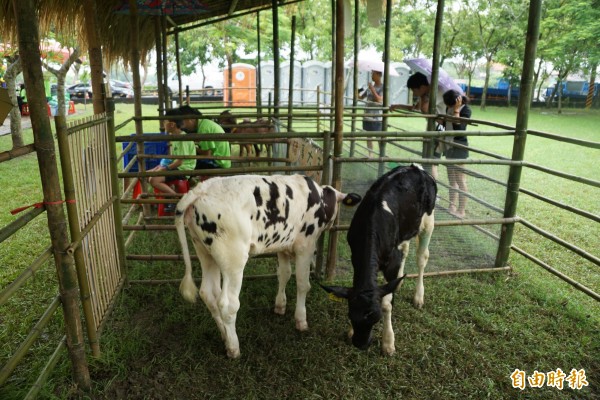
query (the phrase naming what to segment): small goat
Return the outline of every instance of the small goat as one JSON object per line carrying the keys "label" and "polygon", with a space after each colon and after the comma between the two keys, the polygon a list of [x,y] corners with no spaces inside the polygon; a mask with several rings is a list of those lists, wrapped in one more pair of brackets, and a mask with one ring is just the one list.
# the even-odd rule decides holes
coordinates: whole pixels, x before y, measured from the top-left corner
{"label": "small goat", "polygon": [[[253,122],[248,119],[245,119],[234,128],[233,133],[242,135],[247,134],[261,134],[274,133],[275,129],[272,122],[264,118],[260,118]],[[262,146],[264,143],[269,157],[272,153],[272,144],[266,140],[257,139],[245,140],[241,139],[240,142],[240,156],[242,156],[245,150],[246,155],[249,157],[253,144],[256,156],[259,157],[262,150]]]}

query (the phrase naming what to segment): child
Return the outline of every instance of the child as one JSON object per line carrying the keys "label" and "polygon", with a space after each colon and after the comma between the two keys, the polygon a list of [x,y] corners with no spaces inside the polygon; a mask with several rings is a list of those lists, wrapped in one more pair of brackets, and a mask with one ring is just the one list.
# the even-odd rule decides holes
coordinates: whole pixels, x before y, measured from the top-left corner
{"label": "child", "polygon": [[[460,218],[464,218],[467,200],[467,191],[468,193],[467,178],[464,169],[464,164],[447,165],[449,185],[449,198],[450,204],[448,211],[452,214]],[[471,110],[468,104],[468,98],[457,91],[449,90],[443,94],[444,103],[447,107],[446,111],[447,115],[463,118],[471,118]],[[445,148],[444,153],[447,159],[467,159],[469,155],[468,149],[450,145]],[[466,131],[467,125],[465,120],[457,122],[446,121],[446,131]],[[447,137],[447,141],[465,146],[469,146],[467,136],[461,135],[457,135],[452,137]]]}

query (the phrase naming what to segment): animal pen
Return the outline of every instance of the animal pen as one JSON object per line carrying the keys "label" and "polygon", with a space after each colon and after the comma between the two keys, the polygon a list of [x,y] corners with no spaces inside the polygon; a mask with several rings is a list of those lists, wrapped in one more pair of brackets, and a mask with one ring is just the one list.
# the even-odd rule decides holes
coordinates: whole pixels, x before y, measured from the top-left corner
{"label": "animal pen", "polygon": [[[0,162],[11,162],[18,157],[37,151],[44,190],[44,200],[0,230],[0,243],[17,236],[21,228],[46,214],[52,239],[48,247],[7,286],[0,290],[1,314],[17,306],[18,294],[33,277],[54,264],[57,271],[60,293],[51,299],[37,322],[32,321],[32,330],[10,353],[0,370],[0,386],[28,384],[31,388],[26,398],[34,398],[67,347],[76,383],[88,388],[87,353],[97,357],[102,350],[101,332],[121,291],[129,285],[179,282],[183,267],[171,217],[157,217],[152,207],[174,201],[178,198],[158,198],[147,191],[145,180],[160,173],[145,171],[144,160],[161,156],[144,154],[143,144],[178,139],[159,135],[124,132],[132,121],[138,126],[145,120],[161,121],[164,117],[138,115],[115,127],[111,103],[107,102],[107,113],[67,124],[63,116],[55,118],[64,192],[60,191],[59,171],[48,174],[52,169],[54,142],[49,129],[37,135],[35,144],[0,153]],[[441,170],[438,181],[440,196],[435,209],[436,223],[426,275],[509,270],[507,262],[509,249],[517,252],[597,300],[600,296],[582,283],[564,275],[541,258],[512,245],[513,229],[518,223],[592,264],[600,265],[598,257],[528,222],[527,215],[517,215],[518,194],[531,196],[559,210],[577,215],[590,225],[600,222],[597,215],[537,194],[520,186],[521,169],[530,168],[552,177],[574,181],[593,188],[600,188],[600,182],[571,175],[524,161],[525,137],[531,135],[599,150],[600,144],[527,129],[527,115],[531,93],[531,80],[536,40],[528,40],[518,117],[515,128],[473,119],[466,135],[470,137],[503,137],[514,142],[512,154],[497,154],[471,147],[471,159],[456,161],[431,159],[431,143],[434,138],[443,140],[447,134],[430,129],[419,131],[402,129],[408,119],[427,118],[430,128],[436,115],[417,115],[410,113],[385,113],[385,131],[367,133],[356,128],[356,119],[363,115],[364,107],[358,103],[344,110],[340,85],[330,95],[337,99],[334,106],[292,108],[272,107],[260,114],[277,124],[278,133],[247,135],[243,139],[270,141],[274,146],[273,156],[260,158],[232,156],[232,169],[193,171],[192,176],[248,174],[302,173],[347,192],[364,193],[378,176],[397,165],[411,163],[447,165],[463,164],[469,179],[469,219],[456,219],[448,213],[447,183]],[[349,279],[351,275],[350,255],[343,236],[352,218],[352,210],[343,210],[335,226],[322,240],[313,272],[316,279]],[[37,382],[20,382],[17,375],[20,368],[28,368],[35,345],[48,329],[57,332],[64,329],[47,361],[39,367],[40,373]],[[152,254],[154,247],[136,247],[136,240],[143,235],[152,235],[171,244],[172,253]],[[262,277],[273,274],[277,261],[256,258],[247,265],[246,274]],[[531,1],[529,37],[537,37],[536,25],[539,21],[540,1]],[[362,144],[367,137],[375,138],[380,144],[378,157],[369,157]],[[227,135],[202,135],[202,139],[238,141],[240,136]],[[138,147],[136,157],[124,164],[124,155],[134,146]],[[257,115],[247,109],[233,109],[237,117]],[[141,195],[134,199],[132,195],[138,179],[143,182]],[[407,273],[414,272],[414,257],[411,253],[407,263]],[[217,112],[203,106],[204,117],[217,117]],[[130,183],[121,191],[121,179],[130,179]],[[138,172],[128,171],[138,160]],[[335,55],[340,66],[343,53]],[[153,268],[170,262],[172,267]],[[339,68],[335,75],[339,83],[341,74]],[[62,210],[66,203],[67,219]],[[124,148],[118,155],[116,148]]]}

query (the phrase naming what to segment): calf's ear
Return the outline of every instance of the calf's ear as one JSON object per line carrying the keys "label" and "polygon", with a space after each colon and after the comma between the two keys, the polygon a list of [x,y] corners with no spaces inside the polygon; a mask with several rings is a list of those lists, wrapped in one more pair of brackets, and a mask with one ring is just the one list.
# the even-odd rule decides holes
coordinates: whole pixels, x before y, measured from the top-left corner
{"label": "calf's ear", "polygon": [[349,288],[338,286],[328,286],[320,285],[323,289],[329,293],[330,293],[337,297],[342,298],[348,299],[350,296],[352,289],[353,288]]}
{"label": "calf's ear", "polygon": [[406,274],[403,276],[395,279],[383,285],[379,286],[379,295],[381,298],[395,291],[400,283],[406,276]]}
{"label": "calf's ear", "polygon": [[362,199],[362,198],[359,194],[355,193],[349,193],[342,199],[342,203],[347,206],[354,206],[358,204]]}

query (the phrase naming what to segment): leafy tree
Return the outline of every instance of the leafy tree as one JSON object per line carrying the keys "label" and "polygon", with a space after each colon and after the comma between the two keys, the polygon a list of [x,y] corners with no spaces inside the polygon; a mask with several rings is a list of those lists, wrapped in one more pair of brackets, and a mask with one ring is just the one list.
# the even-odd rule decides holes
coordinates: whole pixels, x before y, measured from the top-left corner
{"label": "leafy tree", "polygon": [[66,107],[65,100],[65,83],[66,75],[72,65],[74,65],[79,58],[81,52],[79,47],[75,47],[69,56],[62,64],[59,68],[55,68],[49,63],[45,59],[42,63],[45,69],[54,75],[57,79],[57,91],[58,111],[58,115],[64,116]]}
{"label": "leafy tree", "polygon": [[[316,0],[308,2],[304,2],[301,7],[296,7],[297,17],[297,45],[300,51],[307,54],[309,60],[321,59],[319,60],[331,59],[331,0]],[[289,17],[289,13],[294,10],[290,9],[286,13]]]}
{"label": "leafy tree", "polygon": [[483,56],[483,50],[479,43],[479,32],[477,20],[475,14],[469,12],[465,8],[461,8],[448,10],[448,14],[452,15],[447,19],[458,21],[460,29],[455,40],[455,44],[451,53],[459,60],[456,64],[458,77],[467,77],[467,95],[469,95],[470,88],[472,85],[472,81],[476,70],[479,66],[479,61]]}
{"label": "leafy tree", "polygon": [[583,44],[581,52],[583,56],[582,69],[589,77],[589,89],[592,94],[593,92],[598,66],[600,63],[600,48],[598,45],[598,39],[600,36],[600,0],[582,0],[568,3],[565,7],[571,8],[568,11],[574,14],[578,22],[578,29],[574,33],[579,41]]}
{"label": "leafy tree", "polygon": [[[220,68],[228,67],[231,72],[231,65],[241,59],[237,49],[252,53],[256,48],[256,20],[254,14],[229,20],[200,28],[201,35],[198,30],[183,31],[179,36],[180,48],[179,56],[183,75],[190,75],[199,68],[205,77],[205,67],[216,59]],[[203,87],[205,82],[201,82]]]}
{"label": "leafy tree", "polygon": [[485,70],[485,80],[481,102],[481,109],[485,111],[487,91],[489,84],[492,64],[495,60],[495,57],[498,52],[507,42],[511,42],[517,33],[515,30],[526,16],[525,9],[525,5],[519,0],[480,0],[476,1],[468,0],[462,0],[460,6],[465,12],[475,16],[476,28],[478,32],[477,41],[481,48],[482,54],[486,61]]}
{"label": "leafy tree", "polygon": [[589,31],[583,26],[589,22],[588,17],[591,13],[591,1],[587,0],[567,1],[555,0],[547,11],[547,15],[542,22],[543,31],[547,34],[541,50],[545,57],[553,66],[558,75],[554,90],[547,100],[548,106],[558,93],[558,109],[560,114],[562,107],[561,87],[568,75],[584,66],[586,48],[590,43],[586,41]]}

